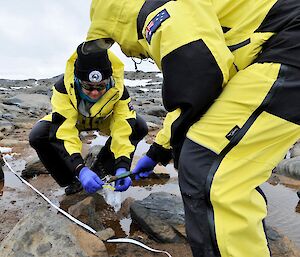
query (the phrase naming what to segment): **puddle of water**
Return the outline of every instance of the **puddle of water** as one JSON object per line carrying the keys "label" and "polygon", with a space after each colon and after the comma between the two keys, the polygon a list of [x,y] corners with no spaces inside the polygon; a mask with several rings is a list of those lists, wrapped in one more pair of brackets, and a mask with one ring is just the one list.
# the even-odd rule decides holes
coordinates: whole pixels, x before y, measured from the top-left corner
{"label": "puddle of water", "polygon": [[[300,203],[295,189],[288,188],[280,184],[273,186],[265,182],[262,186],[262,188],[268,199],[268,216],[266,220],[268,224],[280,230],[285,235],[289,237],[300,248],[300,237],[299,233],[300,223]],[[177,173],[172,164],[170,164],[165,167],[170,176],[170,179],[149,179],[138,181],[139,182],[134,181],[130,189],[122,193],[110,191],[100,193],[106,200],[109,205],[109,208],[113,208],[117,212],[120,208],[122,203],[126,198],[130,197],[136,200],[142,200],[154,192],[166,192],[180,196],[180,192],[178,184]],[[107,217],[106,223],[115,230],[118,236],[130,236],[133,224],[131,218],[123,218],[119,221],[113,220],[115,221],[110,220],[110,217]],[[5,187],[23,189],[27,187],[12,173],[11,173],[5,165],[3,169],[5,176],[5,183],[1,182],[0,183],[0,196],[1,194],[1,187],[5,184],[4,190],[4,197],[5,195]],[[143,155],[149,149],[150,145],[143,140],[138,144],[135,155],[139,157]],[[13,169],[20,172],[25,166],[25,161],[21,160],[15,160],[11,158],[9,162]],[[91,146],[96,145],[104,145],[107,139],[108,138],[95,133],[96,137],[91,143]],[[53,196],[60,196],[64,194],[63,188],[53,192]],[[103,211],[108,207],[103,206]]]}
{"label": "puddle of water", "polygon": [[299,199],[295,190],[288,188],[283,185],[279,184],[275,186],[271,185],[268,183],[264,183],[261,187],[265,194],[267,198],[268,202],[268,215],[266,219],[267,224],[271,225],[271,226],[276,228],[294,242],[297,247],[300,247],[300,237],[299,232],[300,226]]}
{"label": "puddle of water", "polygon": [[131,218],[124,218],[120,220],[120,224],[122,229],[125,233],[127,235],[131,234],[130,233]]}
{"label": "puddle of water", "polygon": [[[7,187],[13,188],[24,189],[26,188],[26,185],[23,184],[19,178],[10,171],[6,166],[7,165],[3,166],[4,178],[4,186]],[[15,160],[11,158],[6,158],[9,159],[9,163],[13,170],[18,173],[22,171],[25,167],[26,162],[23,160]]]}

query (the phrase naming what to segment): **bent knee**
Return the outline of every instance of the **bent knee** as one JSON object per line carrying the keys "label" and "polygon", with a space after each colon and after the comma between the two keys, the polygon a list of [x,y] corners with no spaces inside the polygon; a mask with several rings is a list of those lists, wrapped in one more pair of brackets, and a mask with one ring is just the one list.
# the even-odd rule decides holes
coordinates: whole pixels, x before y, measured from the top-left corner
{"label": "bent knee", "polygon": [[41,144],[49,141],[49,132],[50,122],[44,121],[38,121],[33,127],[29,134],[29,144],[34,148],[36,148]]}

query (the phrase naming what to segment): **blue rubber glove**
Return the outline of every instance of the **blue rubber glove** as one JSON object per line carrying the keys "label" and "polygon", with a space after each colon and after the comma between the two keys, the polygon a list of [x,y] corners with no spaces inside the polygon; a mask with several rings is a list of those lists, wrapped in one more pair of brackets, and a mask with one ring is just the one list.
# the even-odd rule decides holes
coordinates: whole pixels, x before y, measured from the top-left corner
{"label": "blue rubber glove", "polygon": [[[130,177],[125,177],[127,178],[118,179],[115,183],[115,191],[119,191],[120,192],[125,191],[129,188],[132,183],[132,181]],[[117,176],[122,174],[128,171],[124,168],[118,168],[116,171],[115,175]]]}
{"label": "blue rubber glove", "polygon": [[132,172],[134,175],[135,173],[135,179],[138,180],[141,178],[144,178],[149,177],[150,174],[154,172],[153,171],[154,168],[157,164],[157,162],[156,162],[146,155],[141,158],[140,158]]}
{"label": "blue rubber glove", "polygon": [[104,183],[98,176],[98,175],[87,167],[83,167],[80,172],[79,175],[79,179],[84,189],[87,193],[94,193],[100,189],[101,189],[104,184]]}

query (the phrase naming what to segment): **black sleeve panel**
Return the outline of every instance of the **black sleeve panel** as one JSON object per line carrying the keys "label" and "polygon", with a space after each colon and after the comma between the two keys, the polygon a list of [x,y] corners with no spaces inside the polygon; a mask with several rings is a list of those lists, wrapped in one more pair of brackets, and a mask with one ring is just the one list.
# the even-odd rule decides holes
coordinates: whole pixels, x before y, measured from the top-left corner
{"label": "black sleeve panel", "polygon": [[119,99],[121,100],[125,100],[129,98],[130,96],[126,87],[124,85],[124,90],[121,98]]}
{"label": "black sleeve panel", "polygon": [[150,147],[150,148],[147,153],[147,157],[148,156],[153,160],[158,163],[160,163],[164,165],[165,166],[169,163],[172,158],[172,150],[163,148],[162,146],[154,142]]}
{"label": "black sleeve panel", "polygon": [[78,175],[78,171],[76,171],[76,167],[80,165],[81,163],[81,166],[84,165],[84,161],[82,157],[79,153],[75,153],[71,155],[68,153],[64,146],[64,141],[56,138],[56,133],[58,129],[65,120],[66,118],[61,115],[58,113],[53,113],[52,116],[52,121],[49,133],[49,137],[50,143],[59,154],[60,155],[62,160],[65,161],[65,162],[67,166],[71,171],[76,173],[76,175]]}
{"label": "black sleeve panel", "polygon": [[162,59],[162,70],[164,79],[162,93],[164,106],[169,112],[179,108],[181,109],[181,115],[173,122],[171,130],[171,146],[173,147],[174,161],[177,162],[182,144],[189,127],[198,120],[203,115],[220,93],[222,89],[223,77],[222,72],[212,54],[208,48],[202,40],[198,40],[187,44],[171,52]]}
{"label": "black sleeve panel", "polygon": [[67,94],[67,93],[64,82],[64,76],[61,76],[63,77],[59,77],[61,78],[56,82],[54,86],[57,91],[63,94]]}

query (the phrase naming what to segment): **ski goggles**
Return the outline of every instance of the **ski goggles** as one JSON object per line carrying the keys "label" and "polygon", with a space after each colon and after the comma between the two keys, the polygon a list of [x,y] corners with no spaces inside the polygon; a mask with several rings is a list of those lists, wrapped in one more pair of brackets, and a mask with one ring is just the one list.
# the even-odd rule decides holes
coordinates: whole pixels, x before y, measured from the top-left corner
{"label": "ski goggles", "polygon": [[101,91],[109,87],[110,82],[110,78],[106,79],[105,79],[98,83],[97,84],[83,81],[79,80],[79,82],[82,88],[86,90],[91,92],[92,91],[94,90]]}

